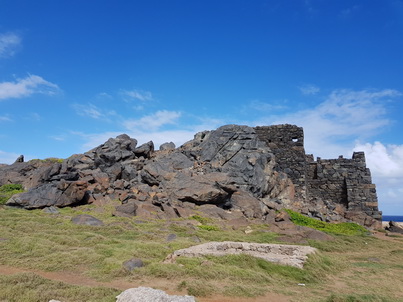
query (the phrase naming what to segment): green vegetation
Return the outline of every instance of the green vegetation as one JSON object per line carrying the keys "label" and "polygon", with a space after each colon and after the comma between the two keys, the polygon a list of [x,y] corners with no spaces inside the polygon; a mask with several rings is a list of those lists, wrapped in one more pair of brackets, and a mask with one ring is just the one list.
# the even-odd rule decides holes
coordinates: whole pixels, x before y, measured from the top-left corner
{"label": "green vegetation", "polygon": [[201,229],[203,230],[210,231],[217,231],[221,230],[216,226],[210,225],[201,225],[197,227]]}
{"label": "green vegetation", "polygon": [[32,273],[20,273],[13,275],[0,275],[0,301],[14,302],[29,301],[33,302],[50,301],[51,299],[55,299],[63,301],[75,301],[98,302],[106,302],[115,301],[115,297],[121,292],[117,290],[103,287],[96,287],[90,288],[82,286],[67,285],[65,283],[49,280]]}
{"label": "green vegetation", "polygon": [[6,184],[1,186],[0,187],[0,205],[5,204],[8,200],[12,196],[15,194],[20,193],[24,191],[22,185],[20,184]]}
{"label": "green vegetation", "polygon": [[201,215],[195,215],[190,217],[192,218],[190,219],[193,219],[197,221],[203,225],[205,225],[212,222],[212,219],[200,216]]}
{"label": "green vegetation", "polygon": [[197,227],[202,230],[211,231],[219,231],[220,229],[219,227],[209,224],[213,222],[213,220],[212,219],[204,217],[197,215],[195,215],[190,218],[193,219],[202,224]]}
{"label": "green vegetation", "polygon": [[[218,295],[248,298],[271,293],[285,295],[290,302],[393,301],[402,301],[403,250],[399,241],[390,237],[387,242],[367,235],[337,235],[333,241],[310,241],[310,245],[319,249],[318,253],[310,255],[303,269],[279,265],[246,255],[209,256],[198,258],[179,257],[175,263],[163,263],[164,258],[175,250],[210,241],[240,241],[264,243],[278,243],[276,234],[269,232],[264,224],[250,225],[248,229],[253,231],[245,233],[245,227],[234,230],[213,219],[202,218],[165,220],[143,220],[111,216],[115,204],[111,204],[102,207],[86,206],[59,209],[60,213],[56,215],[37,210],[28,211],[0,206],[0,301],[48,301],[52,298],[64,301],[114,301],[114,296],[122,290],[110,289],[118,284],[132,284],[181,291],[176,294],[191,294],[199,297]],[[71,217],[84,213],[90,214],[104,221],[105,225],[98,227],[72,224]],[[64,283],[43,278],[34,272],[43,272],[42,277],[57,274],[61,276],[80,276],[80,284],[89,286],[83,287]],[[122,262],[132,258],[141,258],[145,265],[131,273],[122,269]],[[28,272],[1,276],[1,270],[9,267]],[[213,226],[220,230],[211,231],[194,225],[194,219],[206,226]],[[165,238],[172,233],[177,235],[176,239],[168,242]]]}
{"label": "green vegetation", "polygon": [[284,210],[289,214],[292,221],[293,222],[298,225],[305,226],[312,228],[329,233],[333,234],[352,235],[363,235],[369,232],[363,227],[355,223],[349,223],[345,222],[341,223],[329,223],[325,222],[312,218],[306,216],[288,209]]}
{"label": "green vegetation", "polygon": [[50,157],[52,158],[40,159],[33,159],[29,161],[32,162],[36,162],[53,163],[61,163],[65,160],[60,158],[56,158]]}

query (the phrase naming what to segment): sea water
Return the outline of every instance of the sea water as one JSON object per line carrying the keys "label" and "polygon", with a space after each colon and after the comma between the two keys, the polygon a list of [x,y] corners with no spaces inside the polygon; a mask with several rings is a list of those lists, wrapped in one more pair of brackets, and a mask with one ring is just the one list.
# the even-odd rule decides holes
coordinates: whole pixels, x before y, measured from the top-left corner
{"label": "sea water", "polygon": [[391,221],[398,222],[403,222],[403,216],[387,215],[383,215],[382,218],[383,221],[389,221],[387,222]]}

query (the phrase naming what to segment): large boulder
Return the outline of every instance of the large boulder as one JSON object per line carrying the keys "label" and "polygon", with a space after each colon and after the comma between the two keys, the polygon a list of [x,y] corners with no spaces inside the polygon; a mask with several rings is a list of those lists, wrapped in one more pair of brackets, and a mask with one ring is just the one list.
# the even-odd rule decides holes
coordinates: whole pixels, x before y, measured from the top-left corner
{"label": "large boulder", "polygon": [[51,206],[62,207],[75,205],[83,203],[87,196],[87,189],[88,183],[84,181],[66,181],[62,180],[59,182],[45,184],[34,188],[26,192],[12,196],[6,204],[10,206],[19,206],[28,209],[42,208]]}
{"label": "large boulder", "polygon": [[392,221],[391,220],[385,228],[387,231],[395,233],[403,234],[403,225],[401,222],[400,224],[396,222]]}

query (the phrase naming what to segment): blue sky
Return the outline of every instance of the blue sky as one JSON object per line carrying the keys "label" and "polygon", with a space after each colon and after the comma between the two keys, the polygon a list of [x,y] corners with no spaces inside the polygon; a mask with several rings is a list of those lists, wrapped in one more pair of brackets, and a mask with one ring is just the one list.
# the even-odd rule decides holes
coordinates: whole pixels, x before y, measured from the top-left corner
{"label": "blue sky", "polygon": [[142,142],[153,140],[156,145],[171,140],[178,145],[192,138],[197,131],[214,129],[224,124],[268,125],[282,123],[296,124],[304,127],[307,152],[323,158],[351,157],[353,151],[365,151],[378,191],[380,207],[384,214],[403,214],[403,76],[403,0],[248,0],[95,1],[56,1],[0,0],[0,162],[11,163],[22,153],[27,159],[53,157],[65,158],[75,153],[82,153],[121,133],[126,133]]}

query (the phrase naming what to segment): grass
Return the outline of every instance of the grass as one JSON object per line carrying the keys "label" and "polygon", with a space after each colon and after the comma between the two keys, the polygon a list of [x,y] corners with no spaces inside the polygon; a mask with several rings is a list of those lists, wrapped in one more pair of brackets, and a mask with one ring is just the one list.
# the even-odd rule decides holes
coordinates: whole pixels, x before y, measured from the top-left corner
{"label": "grass", "polygon": [[368,230],[361,226],[355,223],[349,223],[345,222],[341,223],[329,223],[312,218],[306,216],[288,209],[284,210],[289,214],[292,221],[296,224],[301,226],[305,226],[322,231],[328,233],[334,234],[349,235],[363,235],[368,233]]}
{"label": "grass", "polygon": [[388,298],[379,296],[377,295],[366,294],[358,295],[352,294],[354,295],[345,295],[333,294],[325,300],[322,301],[327,302],[395,302],[395,300],[392,300]]}
{"label": "grass", "polygon": [[56,158],[50,157],[52,158],[40,159],[33,159],[29,161],[32,162],[38,162],[55,163],[61,163],[65,160],[60,158]]}
{"label": "grass", "polygon": [[1,186],[0,187],[0,205],[2,205],[6,203],[13,195],[23,192],[24,190],[21,184],[6,184]]}
{"label": "grass", "polygon": [[0,275],[0,301],[15,302],[27,301],[36,302],[50,301],[52,299],[56,299],[61,301],[80,302],[78,301],[95,302],[106,302],[115,301],[115,297],[119,294],[119,290],[102,287],[95,287],[91,288],[80,286],[68,285],[64,283],[43,278],[33,273],[20,273],[15,275],[7,276]]}
{"label": "grass", "polygon": [[[195,245],[194,237],[203,243],[209,241],[241,241],[263,243],[277,243],[277,234],[268,232],[266,224],[250,225],[253,232],[246,234],[242,228],[237,230],[218,228],[215,220],[202,217],[187,219],[177,219],[168,221],[156,220],[139,221],[135,219],[111,216],[113,205],[103,207],[86,206],[59,209],[60,214],[51,214],[38,210],[31,211],[0,207],[0,265],[34,271],[79,274],[91,280],[106,282],[122,281],[151,286],[159,283],[154,280],[162,280],[172,289],[200,297],[208,296],[213,294],[237,297],[252,297],[272,292],[288,296],[290,301],[399,301],[403,296],[403,281],[401,277],[403,270],[403,248],[401,242],[379,240],[360,232],[356,236],[344,231],[335,236],[333,241],[311,241],[310,245],[319,249],[318,253],[311,255],[303,269],[279,265],[246,255],[230,255],[222,257],[178,258],[175,264],[161,262],[173,251]],[[64,301],[114,301],[114,297],[118,291],[108,288],[87,287],[83,288],[49,280],[32,273],[0,276],[0,301],[47,301],[52,298]],[[100,227],[76,225],[71,222],[72,217],[83,212],[104,220],[105,226]],[[141,258],[146,266],[129,273],[122,268],[122,262],[132,258]],[[197,220],[203,226],[211,226],[217,229],[201,228],[192,224],[192,220]],[[176,234],[176,240],[167,241],[168,234]],[[94,294],[89,299],[88,291]],[[12,297],[5,300],[6,294]]]}

